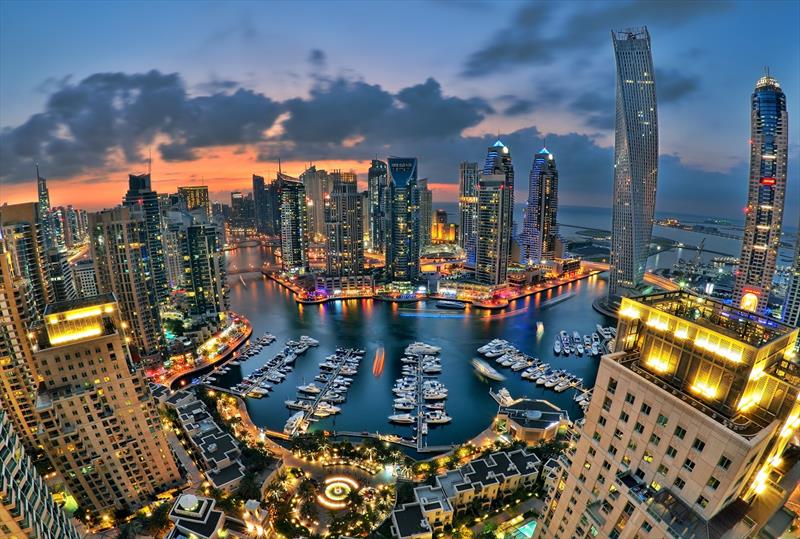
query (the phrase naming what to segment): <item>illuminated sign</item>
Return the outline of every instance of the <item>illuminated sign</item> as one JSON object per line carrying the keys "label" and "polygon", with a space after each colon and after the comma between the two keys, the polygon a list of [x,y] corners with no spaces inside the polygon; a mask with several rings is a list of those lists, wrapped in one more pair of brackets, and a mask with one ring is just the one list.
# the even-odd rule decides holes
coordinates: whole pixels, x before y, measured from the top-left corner
{"label": "illuminated sign", "polygon": [[773,177],[762,177],[760,180],[761,185],[770,186],[774,186],[776,183],[776,179]]}

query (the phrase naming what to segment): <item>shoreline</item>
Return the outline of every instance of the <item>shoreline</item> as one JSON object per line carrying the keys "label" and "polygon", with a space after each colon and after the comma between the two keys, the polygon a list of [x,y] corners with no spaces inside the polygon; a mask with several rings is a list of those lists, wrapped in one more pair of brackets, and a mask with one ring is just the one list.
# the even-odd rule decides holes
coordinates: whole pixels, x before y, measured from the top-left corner
{"label": "shoreline", "polygon": [[271,273],[262,271],[262,275],[272,280],[293,293],[295,302],[302,305],[312,305],[338,301],[343,301],[355,299],[370,299],[399,304],[408,304],[428,300],[452,300],[471,305],[477,309],[492,310],[499,310],[507,308],[511,302],[565,285],[580,281],[599,274],[606,270],[596,268],[587,268],[585,273],[549,283],[504,299],[498,303],[489,303],[479,300],[463,299],[447,297],[436,294],[428,294],[423,297],[396,299],[378,294],[364,294],[316,299],[300,299],[302,290]]}

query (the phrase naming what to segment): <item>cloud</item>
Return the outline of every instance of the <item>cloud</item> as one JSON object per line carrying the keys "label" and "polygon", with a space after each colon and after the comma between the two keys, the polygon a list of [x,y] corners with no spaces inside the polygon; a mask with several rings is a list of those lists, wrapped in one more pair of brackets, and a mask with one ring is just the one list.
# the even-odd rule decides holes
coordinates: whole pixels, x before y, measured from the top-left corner
{"label": "cloud", "polygon": [[698,17],[720,12],[730,7],[729,2],[696,2],[692,0],[681,0],[670,2],[661,2],[646,0],[612,2],[604,5],[583,3],[574,6],[565,14],[557,13],[555,2],[537,2],[524,5],[514,15],[511,23],[497,32],[485,45],[468,56],[462,69],[462,75],[468,77],[481,77],[515,67],[527,65],[546,65],[567,54],[590,52],[608,41],[611,29],[642,25],[651,21],[655,28],[674,28]]}
{"label": "cloud", "polygon": [[662,69],[656,68],[655,78],[658,100],[663,103],[667,103],[676,102],[693,93],[699,88],[699,78],[694,76],[688,76],[682,72],[676,69]]}
{"label": "cloud", "polygon": [[195,158],[194,149],[223,145],[255,143],[263,138],[262,133],[273,124],[281,111],[281,105],[258,93],[243,88],[231,93],[218,93],[189,98],[182,79],[176,74],[163,74],[155,70],[141,74],[109,73],[94,74],[75,84],[65,82],[49,96],[43,112],[34,115],[18,127],[5,129],[0,135],[0,180],[7,182],[29,181],[31,163],[37,160],[52,177],[71,177],[110,163],[116,154],[121,153],[127,163],[142,161],[142,148],[153,143],[159,135],[169,140],[158,148],[165,160],[190,160]]}
{"label": "cloud", "polygon": [[513,116],[524,115],[533,112],[537,107],[537,103],[529,99],[525,99],[514,95],[504,95],[499,97],[499,100],[505,104],[502,113],[507,116]]}
{"label": "cloud", "polygon": [[309,63],[314,67],[318,69],[322,69],[326,66],[327,60],[325,52],[319,49],[312,49],[309,54],[308,59]]}

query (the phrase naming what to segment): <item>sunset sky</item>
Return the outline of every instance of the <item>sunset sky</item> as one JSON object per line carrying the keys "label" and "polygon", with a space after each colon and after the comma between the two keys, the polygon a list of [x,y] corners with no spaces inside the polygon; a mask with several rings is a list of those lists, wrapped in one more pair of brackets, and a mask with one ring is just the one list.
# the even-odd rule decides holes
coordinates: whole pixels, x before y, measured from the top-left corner
{"label": "sunset sky", "polygon": [[418,156],[421,175],[431,179],[435,201],[455,201],[458,162],[481,159],[497,135],[510,147],[516,168],[517,202],[524,202],[531,160],[545,138],[558,163],[562,204],[610,206],[612,178],[614,95],[614,60],[609,30],[647,24],[652,37],[660,126],[659,210],[737,216],[745,202],[751,91],[767,65],[787,94],[790,119],[790,152],[787,224],[796,226],[800,196],[800,130],[795,124],[800,103],[800,2],[484,2],[480,1],[352,2],[5,2],[0,3],[0,203],[35,199],[35,161],[49,181],[52,202],[94,209],[118,204],[126,188],[127,174],[147,171],[150,153],[155,189],[165,193],[185,184],[208,184],[216,199],[226,199],[232,189],[249,189],[251,173],[274,177],[279,157],[286,172],[298,175],[310,161],[324,168],[354,169],[364,181],[369,159],[391,155]]}

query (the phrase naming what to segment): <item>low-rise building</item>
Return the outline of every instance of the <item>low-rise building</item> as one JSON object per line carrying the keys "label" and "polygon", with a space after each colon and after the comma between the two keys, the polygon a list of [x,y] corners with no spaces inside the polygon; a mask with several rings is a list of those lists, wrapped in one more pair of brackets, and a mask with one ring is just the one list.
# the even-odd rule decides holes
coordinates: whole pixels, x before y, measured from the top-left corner
{"label": "low-rise building", "polygon": [[165,404],[175,409],[182,428],[192,445],[191,449],[195,460],[204,471],[207,478],[214,488],[230,492],[236,487],[244,476],[244,467],[240,461],[241,451],[237,441],[232,436],[217,425],[203,402],[198,399],[192,391],[180,390],[165,400]]}
{"label": "low-rise building", "polygon": [[553,440],[556,436],[560,428],[569,424],[569,418],[567,412],[545,400],[519,399],[512,404],[500,407],[497,416],[496,428],[503,428],[513,439],[530,443]]}
{"label": "low-rise building", "polygon": [[396,509],[392,516],[393,534],[400,539],[431,539],[434,533],[442,531],[453,523],[453,518],[477,507],[486,512],[493,502],[507,499],[522,487],[531,487],[538,476],[540,460],[535,454],[527,449],[496,452],[474,460],[460,468],[436,477],[434,485],[423,485],[414,490],[415,501]]}
{"label": "low-rise building", "polygon": [[241,520],[230,517],[220,510],[215,509],[215,499],[202,497],[191,494],[182,494],[176,501],[170,511],[168,518],[173,523],[173,527],[164,539],[201,539],[243,538],[257,537],[256,529],[249,531],[247,525]]}

